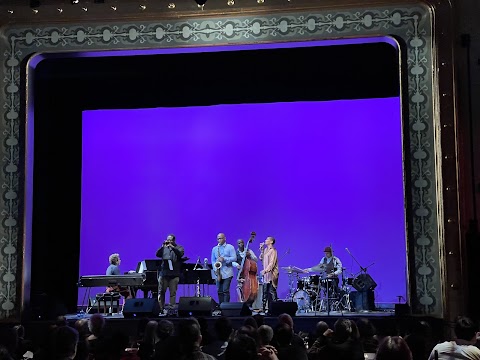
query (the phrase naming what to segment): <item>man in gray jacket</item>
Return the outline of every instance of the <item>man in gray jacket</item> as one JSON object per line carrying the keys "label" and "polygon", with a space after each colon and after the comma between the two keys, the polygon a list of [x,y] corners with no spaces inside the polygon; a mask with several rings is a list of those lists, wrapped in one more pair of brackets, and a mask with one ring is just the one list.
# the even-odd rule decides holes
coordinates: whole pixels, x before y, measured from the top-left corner
{"label": "man in gray jacket", "polygon": [[175,236],[176,235],[170,234],[164,242],[161,248],[156,251],[156,256],[163,260],[159,270],[158,285],[158,297],[161,313],[166,314],[165,307],[165,296],[167,288],[169,289],[170,299],[169,305],[172,306],[176,304],[176,296],[181,270],[182,258],[184,254],[184,248],[176,243]]}

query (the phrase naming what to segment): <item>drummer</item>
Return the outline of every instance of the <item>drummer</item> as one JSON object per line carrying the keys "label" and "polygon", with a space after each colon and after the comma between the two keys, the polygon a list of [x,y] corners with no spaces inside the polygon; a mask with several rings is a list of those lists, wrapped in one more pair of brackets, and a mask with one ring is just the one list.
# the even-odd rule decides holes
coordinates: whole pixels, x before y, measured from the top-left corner
{"label": "drummer", "polygon": [[323,274],[328,278],[332,278],[336,284],[335,288],[338,288],[338,277],[342,272],[342,264],[341,260],[337,257],[332,255],[332,247],[328,246],[324,248],[324,257],[321,259],[319,264],[315,266],[310,268],[304,269],[304,272],[308,273],[309,272],[319,272]]}

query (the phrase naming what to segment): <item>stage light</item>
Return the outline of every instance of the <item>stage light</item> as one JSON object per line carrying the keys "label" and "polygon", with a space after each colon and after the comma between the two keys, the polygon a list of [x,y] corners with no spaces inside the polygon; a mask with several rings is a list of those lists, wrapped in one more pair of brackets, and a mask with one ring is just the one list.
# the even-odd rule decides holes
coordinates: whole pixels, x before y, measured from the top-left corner
{"label": "stage light", "polygon": [[140,6],[139,6],[142,11],[145,10],[146,10],[146,5],[141,4]]}
{"label": "stage light", "polygon": [[114,11],[118,10],[117,9],[117,7],[115,6],[111,6],[111,9]]}
{"label": "stage light", "polygon": [[70,0],[71,4],[74,5],[78,4],[79,2],[79,0]]}
{"label": "stage light", "polygon": [[88,10],[88,8],[84,7],[82,7],[82,10],[85,12],[89,11]]}
{"label": "stage light", "polygon": [[14,10],[8,10],[9,15],[10,14],[14,14]]}
{"label": "stage light", "polygon": [[168,8],[170,9],[174,9],[176,7],[175,4],[176,3],[169,3]]}
{"label": "stage light", "polygon": [[62,8],[57,8],[57,10],[60,14],[64,11],[63,10]]}
{"label": "stage light", "polygon": [[40,11],[39,10],[35,8],[31,10],[33,11],[32,12],[35,14],[36,14]]}
{"label": "stage light", "polygon": [[227,3],[228,6],[233,6],[235,4],[234,0],[228,0]]}

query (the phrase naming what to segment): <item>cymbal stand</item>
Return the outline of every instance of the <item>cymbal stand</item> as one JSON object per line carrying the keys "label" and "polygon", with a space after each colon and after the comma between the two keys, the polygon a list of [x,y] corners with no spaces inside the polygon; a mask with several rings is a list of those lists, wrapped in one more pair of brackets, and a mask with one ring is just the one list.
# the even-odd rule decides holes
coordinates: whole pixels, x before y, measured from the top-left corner
{"label": "cymbal stand", "polygon": [[291,271],[287,272],[289,287],[289,292],[285,301],[293,301],[294,296],[297,289],[297,287],[296,285],[298,281],[298,273],[292,272],[294,271]]}

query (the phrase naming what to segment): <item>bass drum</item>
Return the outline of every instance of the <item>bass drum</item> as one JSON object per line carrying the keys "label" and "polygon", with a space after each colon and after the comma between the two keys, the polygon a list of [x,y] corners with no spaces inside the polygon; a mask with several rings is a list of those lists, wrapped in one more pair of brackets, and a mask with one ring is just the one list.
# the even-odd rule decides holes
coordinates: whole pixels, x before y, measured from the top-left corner
{"label": "bass drum", "polygon": [[293,301],[297,303],[298,309],[299,311],[303,311],[310,310],[316,294],[312,292],[308,292],[304,290],[298,290],[293,296]]}

